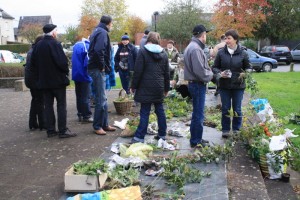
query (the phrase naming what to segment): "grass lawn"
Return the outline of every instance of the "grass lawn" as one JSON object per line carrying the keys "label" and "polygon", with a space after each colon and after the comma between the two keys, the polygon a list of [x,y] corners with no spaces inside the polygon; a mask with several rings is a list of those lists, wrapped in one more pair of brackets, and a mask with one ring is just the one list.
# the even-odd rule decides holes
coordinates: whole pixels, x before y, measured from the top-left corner
{"label": "grass lawn", "polygon": [[8,67],[24,67],[22,66],[26,63],[24,62],[20,63],[0,63],[0,68],[1,66]]}
{"label": "grass lawn", "polygon": [[[259,90],[258,97],[261,98],[266,98],[269,102],[275,113],[278,117],[282,119],[287,116],[291,113],[296,113],[300,114],[300,72],[282,72],[284,73],[276,72],[270,73],[253,73],[253,78],[257,81]],[[300,135],[300,125],[293,124],[289,123],[284,126],[291,129],[297,128],[293,133]],[[300,146],[300,137],[293,139],[293,142],[298,145],[296,146]]]}
{"label": "grass lawn", "polygon": [[[118,77],[116,77],[116,86],[111,89],[121,89],[122,88],[120,78]],[[75,88],[75,84],[73,80],[70,80],[70,86],[69,84],[68,89],[74,89]]]}

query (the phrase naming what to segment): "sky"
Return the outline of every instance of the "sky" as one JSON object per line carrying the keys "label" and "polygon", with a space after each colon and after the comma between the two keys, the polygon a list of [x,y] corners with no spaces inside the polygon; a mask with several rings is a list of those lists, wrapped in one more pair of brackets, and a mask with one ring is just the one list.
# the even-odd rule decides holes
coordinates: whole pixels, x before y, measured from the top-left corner
{"label": "sky", "polygon": [[[18,26],[20,16],[29,16],[50,15],[54,24],[58,25],[58,31],[62,33],[65,31],[65,27],[71,25],[78,25],[83,0],[48,0],[44,1],[40,0],[0,0],[0,8],[2,9],[10,15],[15,18],[14,23],[14,27]],[[150,22],[151,16],[155,11],[161,12],[164,5],[163,0],[126,0],[126,4],[128,5],[128,10],[130,14],[134,14],[140,17],[145,21]],[[202,0],[203,5],[211,8],[213,4],[219,0]]]}

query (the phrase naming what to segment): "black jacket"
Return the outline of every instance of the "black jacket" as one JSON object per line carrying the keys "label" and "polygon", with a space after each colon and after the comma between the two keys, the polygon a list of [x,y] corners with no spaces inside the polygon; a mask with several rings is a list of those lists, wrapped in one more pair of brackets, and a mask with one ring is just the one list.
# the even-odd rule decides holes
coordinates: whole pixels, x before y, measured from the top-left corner
{"label": "black jacket", "polygon": [[[129,43],[127,46],[129,52],[128,59],[128,67],[129,71],[133,71],[136,58],[137,54],[137,48],[133,45]],[[120,70],[120,65],[119,67],[120,59],[120,53],[122,49],[124,46],[123,44],[119,44],[118,47],[118,49],[115,55],[114,62],[115,60],[115,71],[118,72],[116,71]]]}
{"label": "black jacket", "polygon": [[111,48],[110,39],[108,33],[108,29],[105,24],[101,23],[94,29],[94,30],[89,39],[90,39],[90,44],[88,52],[89,58],[88,66],[88,70],[93,69],[98,69],[102,71],[104,68],[107,73],[111,71],[111,66],[110,62],[111,58]]}
{"label": "black jacket", "polygon": [[26,62],[24,66],[24,78],[25,84],[28,88],[33,89],[37,89],[37,77],[35,76],[34,75],[31,70],[32,70],[31,63],[31,56],[33,49],[33,45],[27,53]]}
{"label": "black jacket", "polygon": [[244,78],[239,78],[240,74],[241,73],[246,71],[246,70],[251,68],[248,55],[244,48],[239,45],[233,54],[232,56],[228,51],[227,45],[224,46],[226,47],[219,49],[219,50],[216,56],[213,67],[213,72],[216,74],[228,69],[232,72],[232,74],[231,78],[220,78],[219,81],[219,88],[226,89],[244,89],[246,86]]}
{"label": "black jacket", "polygon": [[55,89],[65,87],[69,85],[68,72],[69,74],[68,60],[66,56],[60,43],[56,39],[51,36],[46,35],[46,36],[34,46],[31,57],[31,70],[37,80],[37,85],[38,89]]}
{"label": "black jacket", "polygon": [[134,97],[135,101],[142,103],[159,103],[163,102],[164,97],[164,93],[169,91],[170,85],[169,64],[167,55],[163,49],[158,53],[154,53],[148,50],[147,49],[146,44],[145,48],[141,48],[138,53],[134,69],[134,73],[131,88],[136,89],[135,95]]}

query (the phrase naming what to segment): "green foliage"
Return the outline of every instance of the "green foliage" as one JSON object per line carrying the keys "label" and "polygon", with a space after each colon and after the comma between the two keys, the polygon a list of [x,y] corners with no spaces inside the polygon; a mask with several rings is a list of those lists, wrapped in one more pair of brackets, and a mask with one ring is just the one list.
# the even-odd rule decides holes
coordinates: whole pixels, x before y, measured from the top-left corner
{"label": "green foliage", "polygon": [[0,77],[23,77],[24,75],[24,70],[23,63],[1,63],[0,66]]}
{"label": "green foliage", "polygon": [[69,42],[74,45],[79,38],[78,37],[78,27],[76,26],[70,25],[66,27],[66,34],[65,32],[64,39],[67,41],[65,42]]}
{"label": "green foliage", "polygon": [[190,103],[188,98],[183,98],[176,93],[173,94],[176,96],[170,96],[166,98],[165,98],[164,102],[166,106],[166,115],[167,119],[171,119],[173,117],[186,117],[192,109],[192,104]]}
{"label": "green foliage", "polygon": [[244,46],[255,51],[256,47],[257,49],[256,41],[255,41],[252,39],[248,39],[244,40],[242,44],[244,45],[242,46]]}
{"label": "green foliage", "polygon": [[[97,175],[101,173],[103,173],[107,172],[108,168],[108,166],[106,162],[102,159],[97,159],[91,162],[81,161],[80,161],[73,164],[75,174],[90,175]],[[100,173],[99,172],[100,170]]]}
{"label": "green foliage", "polygon": [[140,172],[136,169],[132,167],[129,167],[129,169],[127,169],[123,166],[119,165],[117,165],[114,169],[109,171],[108,174],[109,180],[108,184],[105,185],[105,188],[111,188],[109,189],[116,188],[121,188],[130,186],[135,185],[139,183],[139,178]]}
{"label": "green foliage", "polygon": [[276,44],[279,39],[294,39],[299,38],[300,34],[300,5],[298,0],[281,1],[279,0],[267,0],[270,6],[263,9],[263,10],[266,15],[266,20],[261,26],[258,31],[254,33],[257,38],[268,38],[271,40],[271,44]]}
{"label": "green foliage", "polygon": [[0,50],[8,50],[15,53],[27,53],[31,47],[31,44],[11,44],[7,45],[0,45]]}
{"label": "green foliage", "polygon": [[207,22],[202,19],[201,15],[202,11],[199,5],[201,5],[200,0],[167,0],[163,12],[158,16],[157,25],[157,30],[163,38],[167,38],[175,40],[179,44],[180,48],[179,50],[182,51],[182,45],[189,41],[192,35],[191,31],[192,31],[194,26],[201,23],[206,25]]}
{"label": "green foliage", "polygon": [[101,1],[95,0],[84,0],[82,8],[81,6],[82,11],[82,15],[88,15],[93,16],[99,19],[100,19],[102,15],[109,15],[112,17],[113,21],[113,28],[110,34],[110,37],[111,41],[120,41],[121,36],[124,34],[124,30],[126,30],[126,27],[125,27],[128,16],[127,5],[126,7],[125,0],[99,0]]}

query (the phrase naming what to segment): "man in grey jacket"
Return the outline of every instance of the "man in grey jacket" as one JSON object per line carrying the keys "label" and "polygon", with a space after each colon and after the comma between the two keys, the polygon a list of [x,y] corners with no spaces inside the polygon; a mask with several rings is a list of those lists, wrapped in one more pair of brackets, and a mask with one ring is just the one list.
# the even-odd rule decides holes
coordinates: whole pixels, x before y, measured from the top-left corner
{"label": "man in grey jacket", "polygon": [[213,74],[208,64],[207,58],[203,50],[205,47],[207,29],[202,25],[196,25],[193,30],[193,36],[191,41],[185,50],[184,55],[185,68],[184,71],[184,79],[189,81],[188,88],[190,93],[192,97],[193,105],[193,110],[191,123],[190,128],[191,137],[190,140],[190,145],[192,148],[196,147],[200,147],[209,146],[208,141],[202,139],[203,131],[204,112],[206,89],[206,84],[213,78]]}

